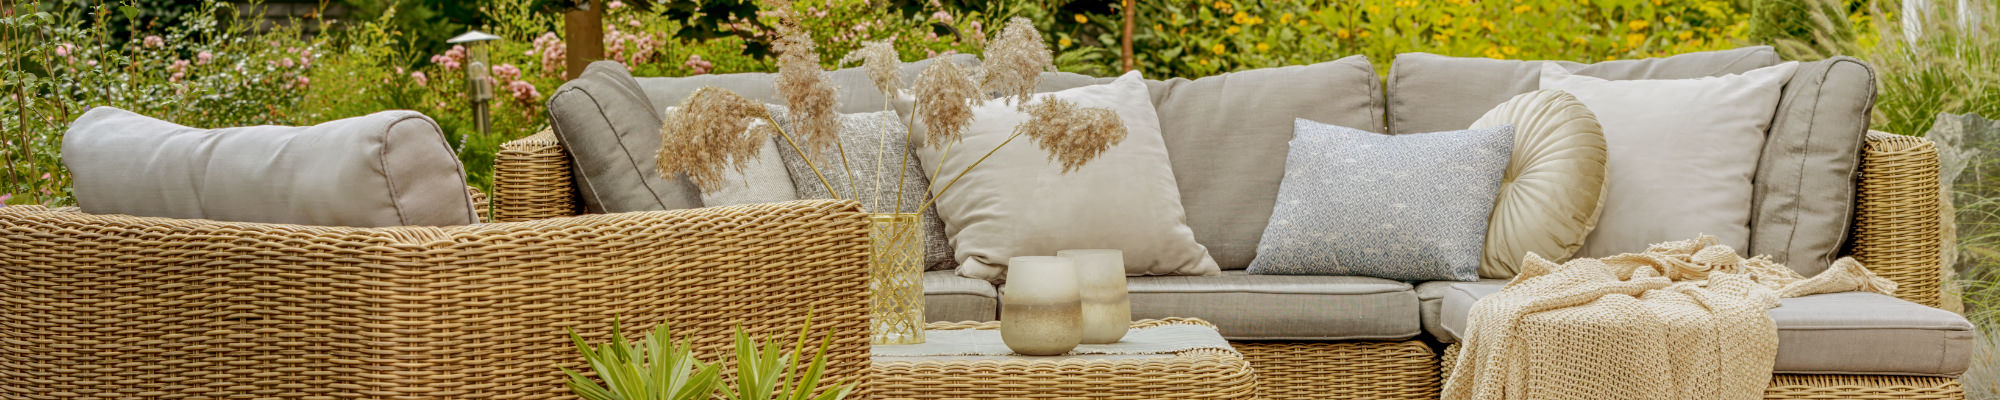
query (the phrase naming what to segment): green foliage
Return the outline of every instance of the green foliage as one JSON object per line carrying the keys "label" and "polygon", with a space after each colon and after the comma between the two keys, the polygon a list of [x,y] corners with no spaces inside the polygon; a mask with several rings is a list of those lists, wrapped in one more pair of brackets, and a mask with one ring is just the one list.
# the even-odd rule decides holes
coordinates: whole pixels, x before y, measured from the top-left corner
{"label": "green foliage", "polygon": [[[1993,3],[1932,0],[1932,10],[1954,10],[1930,16],[1913,16],[1920,19],[1917,32],[1905,32],[1887,16],[1878,16],[1879,39],[1858,56],[1875,67],[1879,87],[1872,125],[1875,130],[1908,135],[1921,135],[1928,130],[1939,113],[1976,114],[1991,117],[2000,116],[2000,14]],[[1952,17],[1962,13],[1986,16],[1967,25]],[[1958,4],[1967,4],[1969,10],[1957,11]]]}
{"label": "green foliage", "polygon": [[703,363],[691,354],[692,346],[685,340],[675,346],[664,323],[641,341],[628,341],[621,332],[618,323],[614,321],[611,342],[592,346],[572,330],[570,336],[602,384],[574,371],[563,368],[573,393],[587,400],[703,400],[715,397],[719,388],[722,398],[733,400],[839,400],[850,394],[854,386],[844,383],[827,384],[822,382],[831,335],[824,336],[816,354],[807,365],[801,366],[811,324],[809,320],[801,329],[794,348],[787,352],[776,340],[753,341],[739,325],[733,334],[736,372],[730,385],[719,385],[720,370],[717,364]]}
{"label": "green foliage", "polygon": [[1752,42],[1773,44],[1787,59],[1806,60],[1817,60],[1856,52],[1856,20],[1859,4],[1846,0],[1751,0],[1749,28],[1746,33]]}
{"label": "green foliage", "polygon": [[719,365],[703,363],[691,354],[693,347],[685,340],[677,345],[672,341],[670,329],[663,322],[641,341],[629,341],[622,332],[619,323],[614,320],[610,342],[592,346],[573,330],[569,332],[570,337],[596,376],[602,378],[606,385],[601,386],[588,377],[567,368],[561,369],[569,378],[567,385],[575,394],[587,400],[708,400],[714,393],[720,380]]}

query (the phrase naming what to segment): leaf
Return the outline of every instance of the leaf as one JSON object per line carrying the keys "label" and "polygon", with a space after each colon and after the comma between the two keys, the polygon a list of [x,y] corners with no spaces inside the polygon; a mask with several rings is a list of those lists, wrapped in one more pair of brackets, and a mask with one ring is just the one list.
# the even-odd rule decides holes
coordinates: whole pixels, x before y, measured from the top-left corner
{"label": "leaf", "polygon": [[119,7],[120,12],[129,20],[136,20],[141,12],[140,8],[130,5],[124,5]]}

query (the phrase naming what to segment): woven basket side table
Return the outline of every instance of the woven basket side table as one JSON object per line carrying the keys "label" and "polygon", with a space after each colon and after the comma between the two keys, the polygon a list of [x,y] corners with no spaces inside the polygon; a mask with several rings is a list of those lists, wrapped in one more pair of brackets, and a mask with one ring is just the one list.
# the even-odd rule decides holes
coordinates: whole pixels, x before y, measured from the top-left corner
{"label": "woven basket side table", "polygon": [[[1042,398],[1145,399],[1252,399],[1256,393],[1256,376],[1243,356],[1233,351],[1200,349],[1153,357],[1106,356],[1101,358],[1084,356],[1055,358],[1025,357],[968,360],[945,358],[935,361],[879,361],[871,364],[872,381],[863,391],[872,399],[1038,399]],[[928,330],[999,329],[999,322],[929,323]],[[1190,324],[1213,328],[1211,324],[1198,319],[1173,319],[1135,321],[1133,329],[1171,324]]]}

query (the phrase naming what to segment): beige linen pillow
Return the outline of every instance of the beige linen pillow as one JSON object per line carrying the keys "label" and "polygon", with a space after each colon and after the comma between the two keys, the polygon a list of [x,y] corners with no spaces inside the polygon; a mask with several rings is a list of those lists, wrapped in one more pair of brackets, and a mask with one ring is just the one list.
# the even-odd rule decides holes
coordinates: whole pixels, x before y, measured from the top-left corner
{"label": "beige linen pillow", "polygon": [[[1062,249],[1122,249],[1128,275],[1219,275],[1218,266],[1185,223],[1185,214],[1156,113],[1139,73],[1129,73],[1112,82],[1037,95],[1037,99],[1051,96],[1075,102],[1080,107],[1105,107],[1114,111],[1129,130],[1126,139],[1083,167],[1067,174],[1042,150],[1024,137],[1007,143],[938,198],[937,207],[960,264],[959,275],[998,282],[1004,278],[1004,265],[1011,256],[1051,255]],[[942,166],[942,173],[930,177],[934,195],[987,152],[1008,139],[1028,116],[1002,100],[973,108],[973,121],[947,156],[940,148],[919,148],[918,155],[924,166]],[[938,170],[926,167],[927,175]]]}
{"label": "beige linen pillow", "polygon": [[1559,263],[1573,255],[1596,225],[1605,195],[1606,145],[1603,130],[1594,114],[1572,95],[1557,91],[1536,91],[1519,95],[1495,107],[1471,125],[1470,129],[1482,129],[1504,125],[1514,125],[1514,146],[1489,223],[1478,273],[1482,279],[1512,279],[1523,256],[1532,253]]}
{"label": "beige linen pillow", "polygon": [[1574,74],[1558,65],[1544,65],[1539,83],[1542,90],[1569,91],[1595,113],[1603,127],[1607,145],[1607,194],[1598,226],[1585,241],[1579,257],[1600,257],[1645,250],[1651,243],[1692,238],[1702,234],[1713,235],[1732,248],[1747,249],[1754,173],[1783,87],[1799,65],[1794,61],[1737,74],[1691,79],[1614,81]]}

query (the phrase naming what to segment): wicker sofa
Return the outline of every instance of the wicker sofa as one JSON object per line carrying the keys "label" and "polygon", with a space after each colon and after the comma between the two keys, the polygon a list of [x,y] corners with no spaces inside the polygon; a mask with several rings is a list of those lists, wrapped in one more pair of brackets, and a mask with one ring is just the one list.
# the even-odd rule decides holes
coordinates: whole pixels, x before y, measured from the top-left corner
{"label": "wicker sofa", "polygon": [[[1134,318],[1195,317],[1214,322],[1258,371],[1260,396],[1268,399],[1347,398],[1421,399],[1438,397],[1443,361],[1454,349],[1439,329],[1441,294],[1451,282],[1400,282],[1358,277],[1271,277],[1226,270],[1223,277],[1132,277],[1131,284]],[[1853,211],[1842,254],[1856,256],[1872,270],[1903,285],[1896,295],[1917,307],[1939,305],[1941,225],[1936,148],[1925,139],[1856,131],[1851,145],[1861,163],[1852,178]],[[583,212],[570,156],[553,133],[545,132],[505,144],[497,162],[494,216],[504,222],[564,217]],[[1955,376],[1893,373],[1878,374],[1780,373],[1767,391],[1767,398],[1964,398]],[[983,281],[957,277],[949,271],[931,271],[925,277],[927,312],[933,321],[989,321],[997,319],[998,288]],[[716,85],[748,92],[752,98],[769,97],[768,74],[732,74],[697,78],[638,78],[655,105],[675,104],[695,86]],[[1333,61],[1336,68],[1363,69],[1366,80],[1342,82],[1354,91],[1376,97],[1360,101],[1361,114],[1336,115],[1380,127],[1385,118],[1379,78],[1364,60]],[[1182,110],[1224,107],[1260,107],[1205,99],[1174,98],[1198,90],[1201,80],[1148,81],[1163,119],[1169,118],[1169,104],[1179,103]],[[1220,162],[1214,153],[1174,155],[1184,200],[1227,190],[1213,181],[1190,180],[1182,169],[1186,159],[1196,168],[1212,168]],[[1239,89],[1315,83],[1317,69],[1292,67],[1269,73],[1283,81],[1257,83],[1237,74],[1209,84]],[[1051,72],[1040,89],[1057,90],[1110,79]],[[1865,127],[1867,105],[1872,103],[1872,78],[1861,65],[1868,89],[1862,98],[1841,99],[1863,106],[1862,115],[1846,117]],[[1284,159],[1283,147],[1236,155],[1231,159]],[[1203,237],[1205,214],[1191,201],[1188,214],[1200,241]],[[1741,53],[1777,59],[1768,47],[1737,50]],[[1271,319],[1281,319],[1291,330],[1271,329]],[[843,87],[843,93],[874,91],[867,87]],[[1260,220],[1269,214],[1263,213],[1228,217]],[[1169,130],[1167,140],[1171,152],[1179,139]],[[1289,308],[1295,315],[1258,315]],[[1218,177],[1222,180],[1257,180],[1245,177]],[[1398,113],[1392,100],[1387,114]]]}
{"label": "wicker sofa", "polygon": [[558,367],[585,368],[564,330],[572,328],[592,341],[605,341],[614,316],[630,329],[666,323],[711,359],[730,353],[730,331],[738,324],[758,336],[789,337],[812,313],[815,330],[834,335],[829,379],[857,381],[867,369],[867,219],[855,202],[804,201],[765,205],[570,217],[452,227],[340,228],[129,217],[31,206],[0,209],[0,399],[208,398],[573,399]]}

